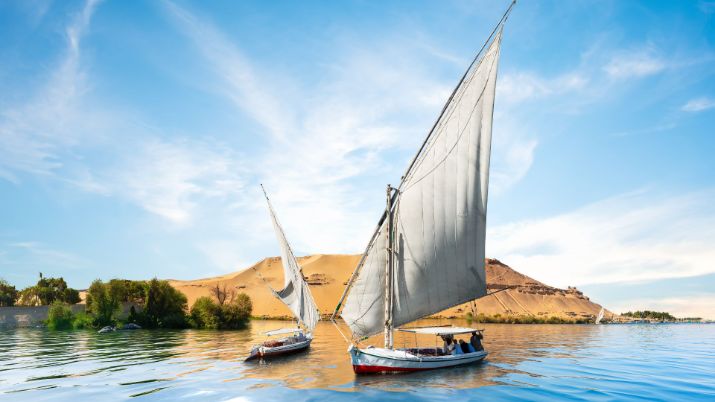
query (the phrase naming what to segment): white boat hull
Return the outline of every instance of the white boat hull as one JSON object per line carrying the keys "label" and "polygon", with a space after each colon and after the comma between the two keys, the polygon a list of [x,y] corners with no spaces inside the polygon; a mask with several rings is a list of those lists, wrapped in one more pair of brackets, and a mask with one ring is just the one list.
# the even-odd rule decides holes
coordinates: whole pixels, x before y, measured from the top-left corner
{"label": "white boat hull", "polygon": [[[312,341],[312,337],[308,337],[303,340],[290,343],[274,347],[262,345],[255,346],[251,351],[246,361],[257,359],[281,356],[301,352],[308,349]],[[286,338],[279,340],[284,342],[290,338]]]}
{"label": "white boat hull", "polygon": [[483,360],[488,354],[486,351],[481,351],[456,355],[446,355],[442,356],[426,355],[420,355],[414,354],[407,350],[394,349],[374,348],[360,349],[351,345],[348,350],[351,356],[352,363],[354,372],[358,374],[386,373],[397,372],[406,372],[428,370],[451,367],[479,362]]}

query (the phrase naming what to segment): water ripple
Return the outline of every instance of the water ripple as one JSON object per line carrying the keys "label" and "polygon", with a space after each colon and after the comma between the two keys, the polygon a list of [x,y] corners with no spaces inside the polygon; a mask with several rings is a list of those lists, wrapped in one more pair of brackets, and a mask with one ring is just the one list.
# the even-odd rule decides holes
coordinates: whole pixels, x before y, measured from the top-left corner
{"label": "water ripple", "polygon": [[[248,331],[130,331],[99,335],[91,331],[53,332],[40,329],[0,330],[0,399],[41,401],[46,400],[84,399],[203,400],[288,400],[295,402],[328,398],[336,400],[398,400],[408,393],[410,400],[480,400],[485,399],[530,400],[715,400],[715,325],[640,325],[602,326],[572,325],[486,325],[485,344],[491,354],[483,364],[431,372],[400,375],[356,377],[351,370],[345,344],[331,324],[321,323],[315,332],[315,340],[309,353],[268,362],[244,363],[244,358],[252,344],[262,339],[260,333],[286,324],[272,321],[254,321]],[[423,345],[435,344],[434,338],[422,337],[417,340]],[[396,344],[415,342],[398,334]],[[368,341],[378,345],[380,339]],[[467,323],[454,321],[457,326]]]}

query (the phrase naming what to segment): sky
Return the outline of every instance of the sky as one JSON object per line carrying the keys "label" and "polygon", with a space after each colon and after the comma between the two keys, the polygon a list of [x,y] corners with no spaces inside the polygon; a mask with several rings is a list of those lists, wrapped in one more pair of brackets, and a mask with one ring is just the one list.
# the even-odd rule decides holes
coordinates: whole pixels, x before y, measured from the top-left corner
{"label": "sky", "polygon": [[[259,184],[264,184],[296,254],[362,252],[384,207],[385,185],[396,183],[431,127],[448,95],[509,4],[505,1],[302,1],[75,1],[21,0],[0,2],[0,277],[22,288],[35,282],[39,274],[64,277],[73,288],[86,288],[93,279],[200,278],[236,271],[279,252]],[[681,316],[715,316],[715,1],[519,1],[504,29],[495,104],[486,254],[554,287],[575,286],[616,313],[637,309],[666,310]]]}

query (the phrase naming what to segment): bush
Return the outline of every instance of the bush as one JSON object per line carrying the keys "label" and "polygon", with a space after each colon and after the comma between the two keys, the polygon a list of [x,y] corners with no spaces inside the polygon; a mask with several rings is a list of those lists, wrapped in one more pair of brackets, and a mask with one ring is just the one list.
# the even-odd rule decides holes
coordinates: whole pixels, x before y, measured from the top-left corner
{"label": "bush", "polygon": [[72,328],[72,324],[73,316],[71,309],[65,304],[61,302],[55,302],[50,308],[48,314],[48,318],[46,323],[48,328],[52,330],[64,330]]}
{"label": "bush", "polygon": [[228,329],[241,329],[246,327],[252,311],[252,302],[249,296],[245,293],[241,293],[236,296],[234,301],[228,304],[221,306],[221,309],[223,314],[221,328]]}
{"label": "bush", "polygon": [[249,296],[244,293],[239,293],[232,302],[222,305],[220,305],[208,297],[202,297],[196,300],[191,309],[190,320],[191,325],[196,328],[213,329],[240,329],[245,328],[252,311],[252,303]]}
{"label": "bush", "polygon": [[143,313],[143,325],[153,328],[184,328],[189,325],[186,319],[187,299],[183,294],[174,288],[166,281],[161,281],[155,278],[148,283],[146,294],[146,301]]}
{"label": "bush", "polygon": [[220,308],[210,297],[200,297],[195,302],[190,311],[190,320],[191,326],[198,328],[217,329],[219,328]]}
{"label": "bush", "polygon": [[14,305],[19,296],[19,294],[15,286],[10,285],[6,280],[0,279],[0,307],[10,307]]}
{"label": "bush", "polygon": [[92,329],[94,326],[94,318],[86,313],[83,312],[75,314],[72,318],[72,329]]}

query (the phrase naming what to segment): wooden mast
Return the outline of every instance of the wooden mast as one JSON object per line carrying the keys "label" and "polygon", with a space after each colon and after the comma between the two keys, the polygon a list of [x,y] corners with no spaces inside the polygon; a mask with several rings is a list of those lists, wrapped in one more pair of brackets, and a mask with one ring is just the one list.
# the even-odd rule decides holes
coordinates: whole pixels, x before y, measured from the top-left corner
{"label": "wooden mast", "polygon": [[393,252],[392,226],[393,220],[392,211],[392,187],[388,183],[386,193],[387,204],[386,207],[386,228],[387,232],[386,239],[386,261],[385,288],[385,312],[384,347],[390,349],[393,347],[392,309],[393,291]]}

